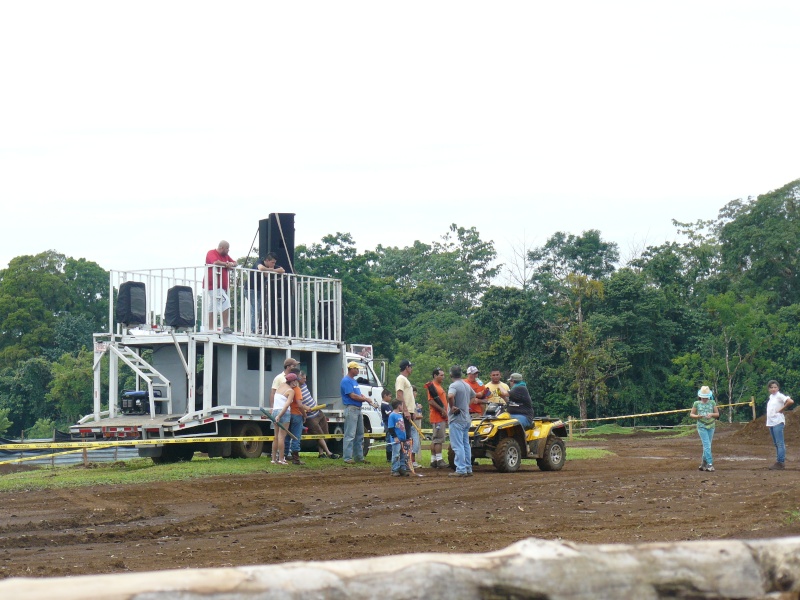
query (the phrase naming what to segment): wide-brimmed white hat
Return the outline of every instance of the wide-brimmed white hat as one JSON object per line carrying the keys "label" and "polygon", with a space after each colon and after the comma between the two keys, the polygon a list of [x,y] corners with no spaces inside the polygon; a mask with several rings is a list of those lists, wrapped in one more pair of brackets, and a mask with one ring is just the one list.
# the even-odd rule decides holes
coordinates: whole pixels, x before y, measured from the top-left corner
{"label": "wide-brimmed white hat", "polygon": [[697,396],[701,398],[713,398],[713,394],[709,387],[707,386],[702,386],[698,392]]}

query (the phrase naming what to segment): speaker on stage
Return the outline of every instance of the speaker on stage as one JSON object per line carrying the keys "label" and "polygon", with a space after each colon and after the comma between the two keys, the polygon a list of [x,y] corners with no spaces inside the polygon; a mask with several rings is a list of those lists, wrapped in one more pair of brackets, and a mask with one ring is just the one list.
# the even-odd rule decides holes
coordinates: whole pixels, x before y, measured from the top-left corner
{"label": "speaker on stage", "polygon": [[146,323],[147,319],[146,292],[145,282],[140,282],[129,281],[121,284],[119,288],[118,293],[115,313],[117,322],[129,327],[134,327]]}
{"label": "speaker on stage", "polygon": [[195,306],[193,292],[191,287],[179,285],[168,289],[165,312],[165,325],[176,328],[191,328],[195,326]]}
{"label": "speaker on stage", "polygon": [[294,273],[294,254],[295,240],[294,213],[271,213],[268,218],[259,221],[259,254],[261,258],[272,251],[277,257],[276,265],[284,268],[287,273]]}

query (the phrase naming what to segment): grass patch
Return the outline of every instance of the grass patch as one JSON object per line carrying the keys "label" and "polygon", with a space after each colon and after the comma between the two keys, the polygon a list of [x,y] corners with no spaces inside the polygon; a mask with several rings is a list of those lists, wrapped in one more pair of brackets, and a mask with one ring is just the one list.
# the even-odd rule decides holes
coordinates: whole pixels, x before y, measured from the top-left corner
{"label": "grass patch", "polygon": [[604,449],[590,448],[575,448],[567,447],[567,461],[574,460],[599,459],[616,456],[613,452]]}
{"label": "grass patch", "polygon": [[[247,475],[268,472],[279,473],[297,471],[324,471],[343,467],[343,461],[320,458],[314,453],[305,453],[300,456],[305,465],[272,465],[269,456],[263,456],[256,459],[211,459],[197,454],[192,461],[160,465],[156,465],[148,458],[139,458],[111,463],[89,463],[88,468],[81,465],[46,467],[0,475],[0,493],[104,485],[125,485],[146,484],[151,482],[180,481],[218,476]],[[347,469],[389,469],[391,465],[386,460],[385,449],[381,447],[370,451],[364,464],[352,465]],[[567,460],[578,460],[604,458],[614,454],[608,450],[567,447]],[[423,450],[417,457],[418,462],[426,468],[430,465],[430,450]],[[490,460],[480,458],[480,464],[490,464]],[[447,453],[446,446],[444,454],[446,461]]]}
{"label": "grass patch", "polygon": [[622,427],[616,424],[607,424],[592,428],[589,431],[574,435],[574,437],[579,439],[584,438],[588,438],[600,436],[615,435],[629,435],[633,433],[635,429]]}
{"label": "grass patch", "polygon": [[[322,471],[344,466],[342,461],[318,457],[313,453],[300,455],[305,465],[272,465],[269,456],[263,456],[256,459],[235,459],[209,458],[197,455],[190,462],[156,465],[148,458],[139,458],[113,463],[89,463],[88,467],[77,465],[51,468],[47,467],[0,475],[0,492],[22,491],[102,485],[119,485],[140,484],[158,481],[177,481],[218,476],[246,475],[268,471],[277,473],[312,469],[316,471]],[[383,452],[370,452],[364,464],[350,467],[357,468],[388,466]]]}

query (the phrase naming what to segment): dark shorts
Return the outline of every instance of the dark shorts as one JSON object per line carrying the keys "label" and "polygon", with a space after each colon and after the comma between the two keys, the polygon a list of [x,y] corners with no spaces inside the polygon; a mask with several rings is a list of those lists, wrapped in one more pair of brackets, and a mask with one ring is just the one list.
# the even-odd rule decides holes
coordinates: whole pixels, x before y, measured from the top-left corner
{"label": "dark shorts", "polygon": [[328,424],[326,416],[321,412],[315,417],[306,419],[305,423],[309,434],[314,435],[325,435],[329,433],[328,428]]}

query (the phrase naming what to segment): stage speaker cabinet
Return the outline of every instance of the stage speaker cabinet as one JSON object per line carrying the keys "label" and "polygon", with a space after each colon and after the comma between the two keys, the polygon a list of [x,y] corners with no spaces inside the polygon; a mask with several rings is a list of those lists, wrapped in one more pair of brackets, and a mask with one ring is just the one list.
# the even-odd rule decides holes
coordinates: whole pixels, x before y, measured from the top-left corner
{"label": "stage speaker cabinet", "polygon": [[177,328],[191,328],[195,326],[195,306],[192,288],[188,286],[179,285],[173,287],[168,290],[167,295],[165,313],[165,324],[170,327]]}
{"label": "stage speaker cabinet", "polygon": [[131,327],[143,324],[147,321],[146,291],[145,282],[140,282],[129,281],[121,284],[118,291],[115,316],[118,323]]}
{"label": "stage speaker cabinet", "polygon": [[294,213],[271,213],[268,218],[259,221],[259,256],[263,258],[268,253],[274,253],[277,258],[276,265],[284,268],[286,272],[293,273],[295,240]]}

